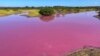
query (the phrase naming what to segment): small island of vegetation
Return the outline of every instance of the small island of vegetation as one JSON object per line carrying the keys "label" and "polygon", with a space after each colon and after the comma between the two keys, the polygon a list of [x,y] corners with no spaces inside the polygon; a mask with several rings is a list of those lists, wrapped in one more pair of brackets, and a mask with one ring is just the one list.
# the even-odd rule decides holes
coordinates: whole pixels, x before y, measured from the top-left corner
{"label": "small island of vegetation", "polygon": [[54,14],[55,14],[54,9],[50,8],[47,7],[47,8],[40,9],[39,13],[43,16],[50,16]]}

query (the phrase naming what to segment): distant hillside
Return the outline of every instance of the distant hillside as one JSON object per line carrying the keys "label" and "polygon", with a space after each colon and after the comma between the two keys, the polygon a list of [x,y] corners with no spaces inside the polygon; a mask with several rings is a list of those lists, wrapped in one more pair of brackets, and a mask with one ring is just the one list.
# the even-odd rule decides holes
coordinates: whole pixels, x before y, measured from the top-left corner
{"label": "distant hillside", "polygon": [[68,56],[100,56],[100,48],[99,47],[95,47],[89,46],[88,47],[84,47],[81,49],[77,50],[74,52],[67,55]]}

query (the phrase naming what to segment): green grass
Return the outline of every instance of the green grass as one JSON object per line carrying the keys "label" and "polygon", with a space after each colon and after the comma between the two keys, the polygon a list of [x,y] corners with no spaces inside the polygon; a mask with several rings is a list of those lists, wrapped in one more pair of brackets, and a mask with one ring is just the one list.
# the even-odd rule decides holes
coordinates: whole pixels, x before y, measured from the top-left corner
{"label": "green grass", "polygon": [[39,9],[37,9],[25,10],[20,9],[16,10],[9,9],[7,10],[0,10],[0,16],[6,16],[14,14],[19,14],[27,11],[28,13],[29,14],[25,16],[33,17],[40,16],[39,11]]}
{"label": "green grass", "polygon": [[10,15],[16,13],[12,10],[0,10],[0,16],[5,16]]}
{"label": "green grass", "polygon": [[39,11],[38,9],[32,9],[34,10],[30,10],[28,11],[28,15],[27,16],[33,17],[40,16]]}

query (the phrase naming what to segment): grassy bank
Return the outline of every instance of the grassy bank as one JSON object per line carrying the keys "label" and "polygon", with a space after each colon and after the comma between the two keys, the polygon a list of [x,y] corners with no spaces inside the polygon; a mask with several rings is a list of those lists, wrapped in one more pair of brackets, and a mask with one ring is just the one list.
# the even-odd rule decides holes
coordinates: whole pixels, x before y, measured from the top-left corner
{"label": "grassy bank", "polygon": [[67,55],[64,56],[100,56],[100,47],[99,47],[87,46],[89,47],[85,47],[75,51]]}
{"label": "grassy bank", "polygon": [[0,16],[5,16],[10,15],[15,13],[15,11],[11,10],[0,10]]}
{"label": "grassy bank", "polygon": [[27,16],[31,17],[35,17],[40,16],[39,11],[39,9],[32,9],[34,10],[30,10],[29,9],[28,14]]}
{"label": "grassy bank", "polygon": [[10,9],[6,10],[1,9],[3,10],[0,10],[0,16],[6,16],[14,14],[17,14],[26,13],[27,11],[28,15],[27,16],[33,17],[41,15],[37,12],[39,12],[39,9],[30,9],[24,10],[26,9],[21,10],[23,9],[14,10]]}
{"label": "grassy bank", "polygon": [[[25,16],[33,17],[40,16],[40,13],[39,12],[41,8],[46,8],[44,7],[0,7],[0,16],[5,16],[15,14],[17,14],[26,13],[24,12],[29,13]],[[51,7],[47,7],[50,8],[54,9],[56,15],[57,14],[60,13],[58,14],[62,14],[65,15],[63,14],[76,13],[89,11],[99,11],[100,9],[100,7],[72,7],[58,6],[55,6]]]}

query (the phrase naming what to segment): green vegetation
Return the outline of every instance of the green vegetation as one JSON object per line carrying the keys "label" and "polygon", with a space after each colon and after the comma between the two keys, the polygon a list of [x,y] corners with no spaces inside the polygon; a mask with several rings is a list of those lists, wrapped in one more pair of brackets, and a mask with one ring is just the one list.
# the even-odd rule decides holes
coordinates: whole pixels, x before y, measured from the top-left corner
{"label": "green vegetation", "polygon": [[29,11],[27,16],[31,17],[35,17],[40,15],[39,12],[39,10],[37,9],[33,9],[35,10],[29,10]]}
{"label": "green vegetation", "polygon": [[98,13],[98,16],[100,16],[100,10]]}
{"label": "green vegetation", "polygon": [[5,16],[10,15],[16,13],[12,10],[0,10],[0,16]]}
{"label": "green vegetation", "polygon": [[[64,15],[70,13],[76,13],[90,11],[99,11],[100,9],[100,7],[98,6],[84,7],[72,7],[60,6],[46,7],[31,7],[25,6],[27,7],[0,7],[0,16],[5,16],[15,14],[22,14],[23,13],[24,15],[25,12],[29,13],[25,16],[31,16],[29,17],[33,16],[31,17],[43,15],[46,16],[57,14],[61,14]],[[99,15],[100,17],[100,13],[98,13]]]}
{"label": "green vegetation", "polygon": [[44,8],[40,9],[39,13],[44,16],[50,16],[54,14],[54,12],[55,14],[54,9],[50,8]]}

